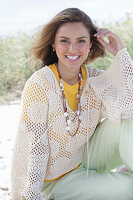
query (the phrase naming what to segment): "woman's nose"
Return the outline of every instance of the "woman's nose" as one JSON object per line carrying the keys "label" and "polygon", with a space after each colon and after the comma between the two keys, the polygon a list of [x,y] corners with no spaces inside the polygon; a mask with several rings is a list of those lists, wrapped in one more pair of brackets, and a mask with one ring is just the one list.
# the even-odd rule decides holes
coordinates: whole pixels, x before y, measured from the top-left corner
{"label": "woman's nose", "polygon": [[69,50],[72,52],[76,50],[76,48],[77,48],[75,43],[71,43],[69,47]]}

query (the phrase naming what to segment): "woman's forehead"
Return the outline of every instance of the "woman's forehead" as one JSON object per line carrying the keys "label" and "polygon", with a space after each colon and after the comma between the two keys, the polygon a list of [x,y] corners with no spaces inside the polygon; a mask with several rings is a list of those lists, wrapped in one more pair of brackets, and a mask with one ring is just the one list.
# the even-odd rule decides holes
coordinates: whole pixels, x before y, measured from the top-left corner
{"label": "woman's forehead", "polygon": [[85,25],[81,22],[75,22],[73,23],[66,23],[60,26],[58,30],[57,31],[56,35],[59,37],[61,36],[65,36],[69,37],[73,35],[75,35],[75,37],[78,36],[76,37],[86,36],[88,37],[89,36],[89,32]]}

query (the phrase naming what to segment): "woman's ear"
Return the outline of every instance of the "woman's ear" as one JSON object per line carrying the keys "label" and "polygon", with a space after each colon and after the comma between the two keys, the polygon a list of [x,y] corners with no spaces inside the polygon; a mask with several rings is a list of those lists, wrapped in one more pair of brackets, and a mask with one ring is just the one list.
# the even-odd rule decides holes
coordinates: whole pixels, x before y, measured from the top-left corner
{"label": "woman's ear", "polygon": [[54,50],[55,48],[55,46],[53,42],[52,46]]}
{"label": "woman's ear", "polygon": [[90,50],[92,46],[92,43],[90,43]]}

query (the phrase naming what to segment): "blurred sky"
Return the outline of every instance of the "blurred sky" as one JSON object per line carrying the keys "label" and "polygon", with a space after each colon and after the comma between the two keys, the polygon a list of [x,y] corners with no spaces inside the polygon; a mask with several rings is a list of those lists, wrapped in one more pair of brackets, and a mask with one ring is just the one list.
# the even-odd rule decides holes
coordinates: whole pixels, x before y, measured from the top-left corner
{"label": "blurred sky", "polygon": [[97,21],[100,25],[104,20],[104,22],[108,22],[121,21],[126,18],[126,13],[132,13],[132,17],[133,15],[133,0],[0,0],[0,35],[1,37],[9,35],[13,35],[20,32],[24,32],[31,33],[37,31],[39,27],[46,23],[49,20],[56,14],[63,9],[69,7],[76,7],[81,9],[88,14],[91,18],[91,19]]}

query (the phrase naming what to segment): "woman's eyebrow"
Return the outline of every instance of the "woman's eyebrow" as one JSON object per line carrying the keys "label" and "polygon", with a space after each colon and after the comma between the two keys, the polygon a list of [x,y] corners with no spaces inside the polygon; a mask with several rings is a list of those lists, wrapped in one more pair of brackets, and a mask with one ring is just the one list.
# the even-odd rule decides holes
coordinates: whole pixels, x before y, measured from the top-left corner
{"label": "woman's eyebrow", "polygon": [[89,37],[83,36],[80,37],[76,39],[82,39],[84,38],[89,39],[87,38]]}
{"label": "woman's eyebrow", "polygon": [[61,36],[59,38],[69,39],[71,39],[65,36]]}
{"label": "woman's eyebrow", "polygon": [[[83,39],[84,38],[88,39],[88,37],[84,36],[82,36],[75,39]],[[65,36],[61,36],[59,38],[69,39],[71,39]]]}

